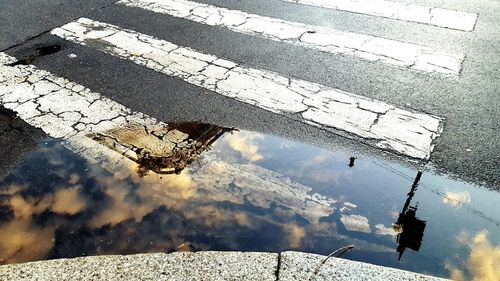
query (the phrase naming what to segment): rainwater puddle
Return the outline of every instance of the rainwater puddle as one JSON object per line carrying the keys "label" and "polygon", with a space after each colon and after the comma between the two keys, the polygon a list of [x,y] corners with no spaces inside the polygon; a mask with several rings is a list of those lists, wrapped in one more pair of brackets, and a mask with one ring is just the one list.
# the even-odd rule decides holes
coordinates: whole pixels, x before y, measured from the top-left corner
{"label": "rainwater puddle", "polygon": [[[97,141],[122,153],[132,160],[120,171],[113,171],[91,163],[65,148],[60,140],[42,139],[29,152],[23,151],[23,160],[11,162],[9,170],[0,175],[0,262],[4,264],[47,259],[93,255],[212,250],[264,251],[276,252],[290,250],[327,254],[341,247],[352,244],[356,247],[341,257],[445,277],[457,278],[462,274],[466,279],[483,274],[495,274],[494,263],[500,261],[500,193],[457,181],[425,171],[419,176],[418,171],[393,163],[338,149],[330,150],[273,136],[246,131],[231,130],[210,125],[184,126],[177,124],[176,128],[190,137],[181,138],[169,148],[155,146],[157,150],[146,151],[137,148],[144,139],[138,138],[131,140],[117,132],[92,137]],[[172,155],[167,159],[155,158],[155,151]],[[171,132],[154,132],[160,141]],[[112,141],[118,138],[129,141],[118,145]]]}

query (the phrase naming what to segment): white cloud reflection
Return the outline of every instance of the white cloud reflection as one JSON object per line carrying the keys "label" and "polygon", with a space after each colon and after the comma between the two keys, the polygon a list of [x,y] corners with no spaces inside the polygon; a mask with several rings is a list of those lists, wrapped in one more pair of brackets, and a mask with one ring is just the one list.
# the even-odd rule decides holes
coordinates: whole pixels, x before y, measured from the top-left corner
{"label": "white cloud reflection", "polygon": [[238,152],[246,159],[251,162],[259,161],[264,159],[264,157],[259,151],[259,149],[256,142],[264,137],[260,134],[248,132],[241,133],[236,131],[226,135],[223,139],[223,141],[228,143],[229,147]]}
{"label": "white cloud reflection", "polygon": [[375,233],[379,235],[383,235],[396,236],[397,234],[392,227],[387,227],[382,224],[379,224],[375,225]]}
{"label": "white cloud reflection", "polygon": [[470,250],[470,253],[465,267],[457,267],[447,263],[447,267],[450,272],[450,278],[457,281],[463,281],[467,280],[478,281],[496,281],[500,280],[500,245],[492,245],[488,238],[488,232],[485,229],[472,236],[463,233],[456,237],[458,242],[468,246]]}
{"label": "white cloud reflection", "polygon": [[371,231],[368,221],[369,223],[368,218],[365,217],[360,215],[348,215],[342,214],[341,218],[340,219],[344,226],[348,231],[353,231],[367,233],[371,233]]}
{"label": "white cloud reflection", "polygon": [[456,207],[460,207],[471,202],[469,193],[465,191],[466,192],[446,192],[443,197],[442,202],[451,206]]}

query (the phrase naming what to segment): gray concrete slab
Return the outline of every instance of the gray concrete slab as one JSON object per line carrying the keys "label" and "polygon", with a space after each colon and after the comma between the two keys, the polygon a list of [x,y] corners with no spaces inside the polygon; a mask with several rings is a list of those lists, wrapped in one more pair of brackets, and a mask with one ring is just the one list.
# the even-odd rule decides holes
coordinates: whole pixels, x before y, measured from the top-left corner
{"label": "gray concrete slab", "polygon": [[317,270],[318,266],[325,257],[320,255],[297,252],[285,252],[280,255],[274,253],[242,252],[176,252],[168,254],[160,253],[151,254],[79,257],[71,259],[61,259],[0,266],[0,280],[149,280],[287,280],[291,281],[318,280],[421,280],[438,281],[443,279],[400,270],[337,258],[330,258]]}
{"label": "gray concrete slab", "polygon": [[97,256],[52,260],[10,265],[0,267],[0,280],[124,280],[276,280],[276,275],[278,254],[269,253],[217,252],[177,252],[169,254],[159,253],[122,256],[118,255],[112,256]]}
{"label": "gray concrete slab", "polygon": [[427,280],[431,281],[446,280],[444,279],[433,277],[396,269],[348,260],[334,257],[327,259],[325,263],[319,266],[326,257],[321,255],[312,254],[297,252],[283,252],[280,256],[280,261],[279,280],[293,281],[298,280],[313,280],[317,281],[322,280],[354,281],[361,280],[379,280],[387,281],[396,280],[400,281],[409,280]]}

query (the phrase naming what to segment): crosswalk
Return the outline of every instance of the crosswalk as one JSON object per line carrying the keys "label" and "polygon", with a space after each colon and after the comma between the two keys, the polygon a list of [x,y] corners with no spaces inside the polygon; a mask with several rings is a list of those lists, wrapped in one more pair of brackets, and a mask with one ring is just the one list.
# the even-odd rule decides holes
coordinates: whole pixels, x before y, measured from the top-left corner
{"label": "crosswalk", "polygon": [[[362,92],[351,93],[335,87],[286,76],[276,72],[248,66],[243,63],[175,44],[164,39],[89,18],[81,18],[52,30],[51,34],[66,40],[136,64],[201,88],[328,131],[401,155],[424,160],[429,159],[436,139],[443,132],[443,121],[441,117],[366,98]],[[426,46],[364,34],[340,31],[334,29],[278,19],[186,0],[119,0],[116,5],[145,10],[166,16],[184,19],[208,26],[217,26],[231,31],[295,46],[354,57],[362,61],[368,61],[429,75],[459,77],[466,54],[443,51]],[[159,121],[132,110],[84,86],[30,65],[7,66],[17,59],[0,52],[0,104],[17,112],[19,116],[33,126],[41,128],[50,136],[67,139],[69,143],[89,143],[84,137],[90,132],[100,132],[132,123],[153,125]],[[281,0],[301,6],[306,5],[357,13],[467,32],[473,31],[478,14],[423,6],[394,1],[359,1]]]}
{"label": "crosswalk", "polygon": [[360,34],[339,31],[323,27],[307,25],[299,23],[286,21],[213,6],[185,0],[120,0],[118,4],[140,8],[209,25],[222,26],[234,31],[270,39],[275,41],[293,44],[303,47],[316,49],[327,52],[351,55],[367,60],[380,62],[426,72],[434,72],[451,75],[458,75],[464,58],[464,54],[454,54],[436,51],[431,48],[384,38]]}
{"label": "crosswalk", "polygon": [[427,24],[442,27],[464,31],[471,31],[474,29],[478,15],[474,13],[463,12],[436,7],[432,7],[409,3],[393,1],[379,0],[281,0],[283,1],[325,8],[345,11],[405,21]]}

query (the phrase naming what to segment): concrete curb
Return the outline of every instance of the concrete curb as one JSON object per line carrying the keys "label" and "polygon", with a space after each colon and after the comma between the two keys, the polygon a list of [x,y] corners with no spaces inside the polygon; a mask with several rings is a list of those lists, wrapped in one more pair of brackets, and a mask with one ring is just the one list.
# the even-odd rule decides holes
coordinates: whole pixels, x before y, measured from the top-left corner
{"label": "concrete curb", "polygon": [[[60,259],[0,266],[0,280],[149,280],[296,280],[422,280],[437,281],[442,279],[410,272],[358,262],[335,258],[330,258],[317,270],[318,266],[325,257],[320,255],[296,252],[270,253],[246,252],[176,252],[168,254],[160,253],[151,254],[99,256],[83,257],[68,259]],[[311,275],[316,271],[316,276]]]}

